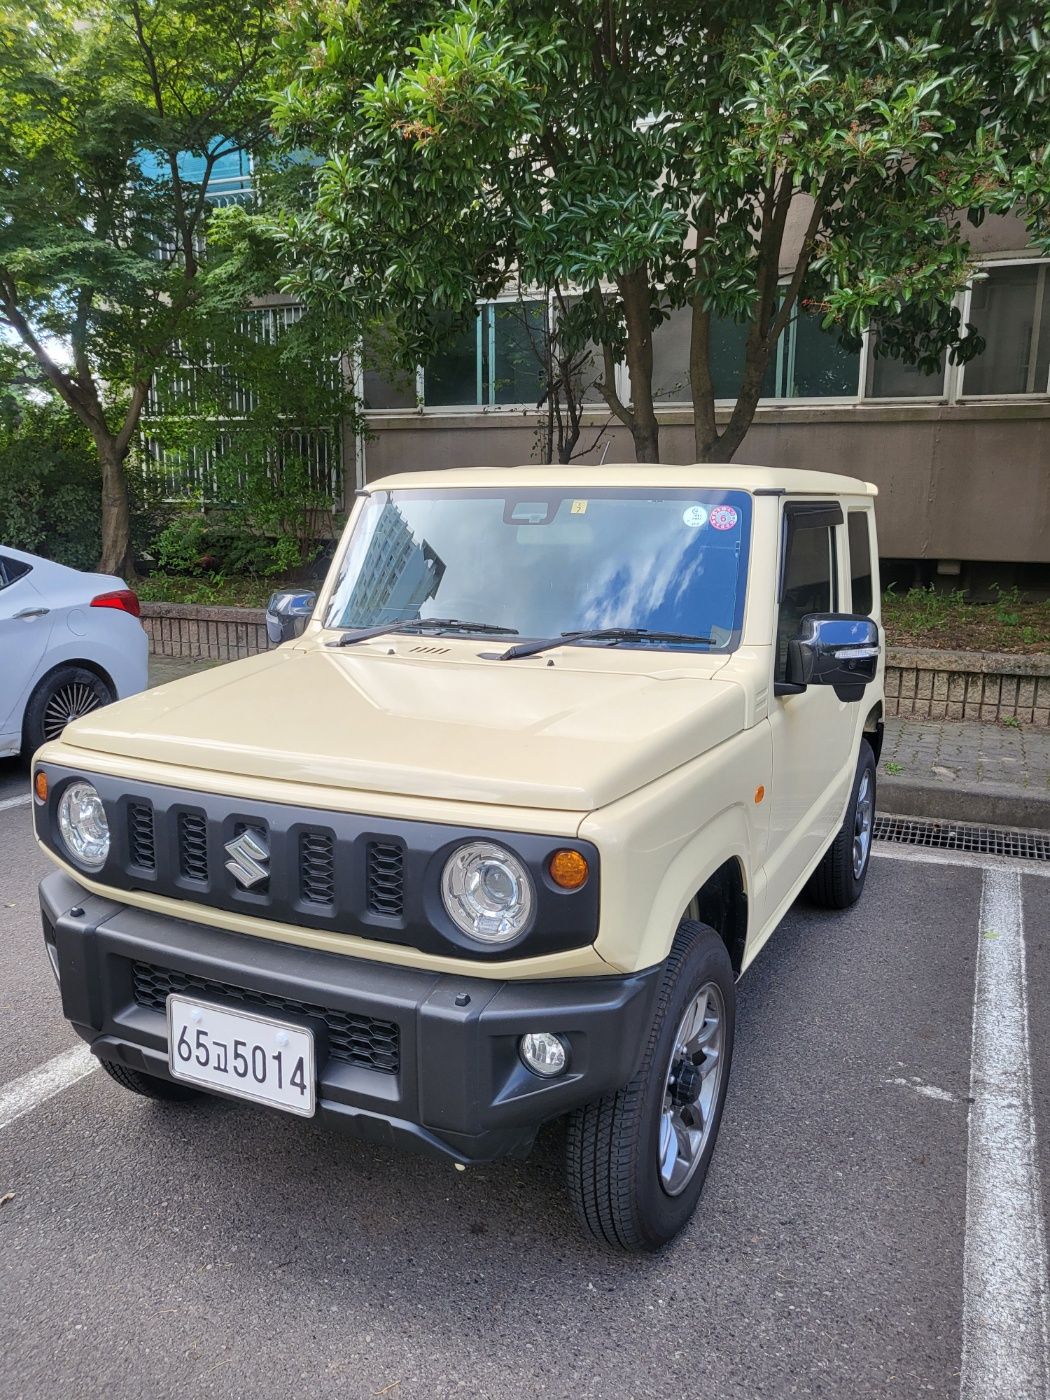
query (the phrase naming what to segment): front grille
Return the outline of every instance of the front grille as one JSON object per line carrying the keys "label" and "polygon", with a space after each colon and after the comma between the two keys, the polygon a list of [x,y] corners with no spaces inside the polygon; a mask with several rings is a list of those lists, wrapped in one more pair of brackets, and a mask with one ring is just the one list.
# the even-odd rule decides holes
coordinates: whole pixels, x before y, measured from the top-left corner
{"label": "front grille", "polygon": [[901,844],[915,845],[925,848],[972,853],[1027,860],[1050,861],[1050,834],[1006,828],[985,827],[973,824],[885,815],[876,817],[873,835],[876,840]]}
{"label": "front grille", "polygon": [[404,890],[403,849],[397,844],[386,842],[369,842],[367,853],[367,902],[369,911],[375,914],[399,917],[403,914],[404,902]]}
{"label": "front grille", "polygon": [[200,994],[218,1001],[233,1002],[250,1010],[267,1011],[309,1017],[323,1021],[327,1027],[330,1056],[380,1073],[395,1074],[399,1071],[399,1028],[394,1022],[323,1007],[294,999],[249,989],[135,961],[132,965],[134,997],[140,1006],[165,1013],[169,993]]}
{"label": "front grille", "polygon": [[334,903],[335,879],[334,845],[332,834],[327,832],[305,832],[300,834],[299,845],[300,895],[305,902],[330,906]]}
{"label": "front grille", "polygon": [[[130,787],[124,779],[97,774],[97,785],[114,839],[105,874],[108,888],[155,895],[175,915],[182,900],[195,919],[230,925],[229,915],[249,917],[254,932],[264,933],[268,923],[325,935],[324,946],[334,952],[347,939],[365,939],[440,956],[499,960],[523,956],[516,941],[484,950],[461,938],[441,912],[437,883],[449,850],[478,837],[476,828],[318,806],[292,804],[141,782]],[[593,875],[578,892],[558,893],[541,877],[558,842],[536,833],[496,831],[489,833],[493,842],[510,847],[535,875],[535,926],[528,935],[528,957],[592,943],[599,924],[598,850],[583,842]],[[65,855],[57,832],[49,821],[40,827],[43,838],[60,859]],[[48,766],[56,784],[70,780],[74,772]]]}
{"label": "front grille", "polygon": [[183,877],[203,882],[208,880],[207,828],[205,816],[200,812],[180,812],[177,821],[179,870]]}
{"label": "front grille", "polygon": [[143,802],[131,802],[127,808],[129,853],[132,863],[142,869],[153,871],[156,865],[156,850],[153,805]]}

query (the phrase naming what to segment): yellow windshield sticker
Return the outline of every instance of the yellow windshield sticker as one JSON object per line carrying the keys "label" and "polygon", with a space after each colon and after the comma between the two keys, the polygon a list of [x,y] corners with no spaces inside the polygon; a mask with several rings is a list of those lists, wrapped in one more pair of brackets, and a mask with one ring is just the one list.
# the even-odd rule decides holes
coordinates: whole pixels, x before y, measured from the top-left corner
{"label": "yellow windshield sticker", "polygon": [[571,501],[571,513],[577,515],[581,515],[586,513],[588,505],[588,501],[579,499]]}

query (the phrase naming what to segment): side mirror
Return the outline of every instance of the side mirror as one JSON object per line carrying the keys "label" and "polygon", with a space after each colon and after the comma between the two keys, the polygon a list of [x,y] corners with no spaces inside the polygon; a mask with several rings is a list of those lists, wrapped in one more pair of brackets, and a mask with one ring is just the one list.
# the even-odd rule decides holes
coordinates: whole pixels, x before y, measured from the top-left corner
{"label": "side mirror", "polygon": [[786,684],[780,693],[796,693],[813,684],[833,686],[839,698],[845,701],[861,700],[866,686],[875,679],[881,649],[878,626],[871,618],[858,614],[809,614],[802,618],[798,636],[788,643]]}
{"label": "side mirror", "polygon": [[318,595],[313,591],[289,591],[273,592],[266,607],[266,621],[267,635],[272,646],[294,639],[302,634],[315,608]]}

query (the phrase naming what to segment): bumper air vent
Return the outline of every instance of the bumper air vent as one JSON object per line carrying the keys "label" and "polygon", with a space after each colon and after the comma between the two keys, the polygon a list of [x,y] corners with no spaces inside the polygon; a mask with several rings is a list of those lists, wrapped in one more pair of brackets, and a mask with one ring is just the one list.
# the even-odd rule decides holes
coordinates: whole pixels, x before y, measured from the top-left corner
{"label": "bumper air vent", "polygon": [[156,867],[156,845],[153,806],[146,802],[131,802],[127,809],[129,855],[132,864],[143,870],[154,871]]}
{"label": "bumper air vent", "polygon": [[133,993],[138,1005],[166,1014],[167,996],[172,993],[203,996],[219,1003],[231,1003],[248,1010],[267,1011],[323,1021],[327,1028],[328,1052],[331,1057],[385,1074],[396,1074],[399,1069],[399,1028],[395,1022],[323,1007],[295,999],[248,989],[134,961],[132,965]]}
{"label": "bumper air vent", "polygon": [[208,881],[207,823],[203,812],[184,812],[178,814],[177,822],[179,871],[183,877],[204,883]]}
{"label": "bumper air vent", "polygon": [[370,913],[392,917],[402,917],[404,908],[404,854],[401,846],[387,842],[369,842],[367,850],[367,906]]}
{"label": "bumper air vent", "polygon": [[334,902],[335,892],[335,874],[334,845],[331,833],[321,832],[302,832],[299,838],[299,865],[300,897],[306,902],[319,905],[331,906]]}

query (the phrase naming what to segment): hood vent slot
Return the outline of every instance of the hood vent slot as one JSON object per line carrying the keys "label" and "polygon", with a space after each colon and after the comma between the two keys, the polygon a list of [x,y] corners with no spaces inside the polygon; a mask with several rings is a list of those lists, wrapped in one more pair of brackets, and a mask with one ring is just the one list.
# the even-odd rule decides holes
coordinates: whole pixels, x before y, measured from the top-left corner
{"label": "hood vent slot", "polygon": [[408,649],[410,654],[433,655],[444,655],[449,653],[450,648],[445,646],[429,645],[416,645]]}

